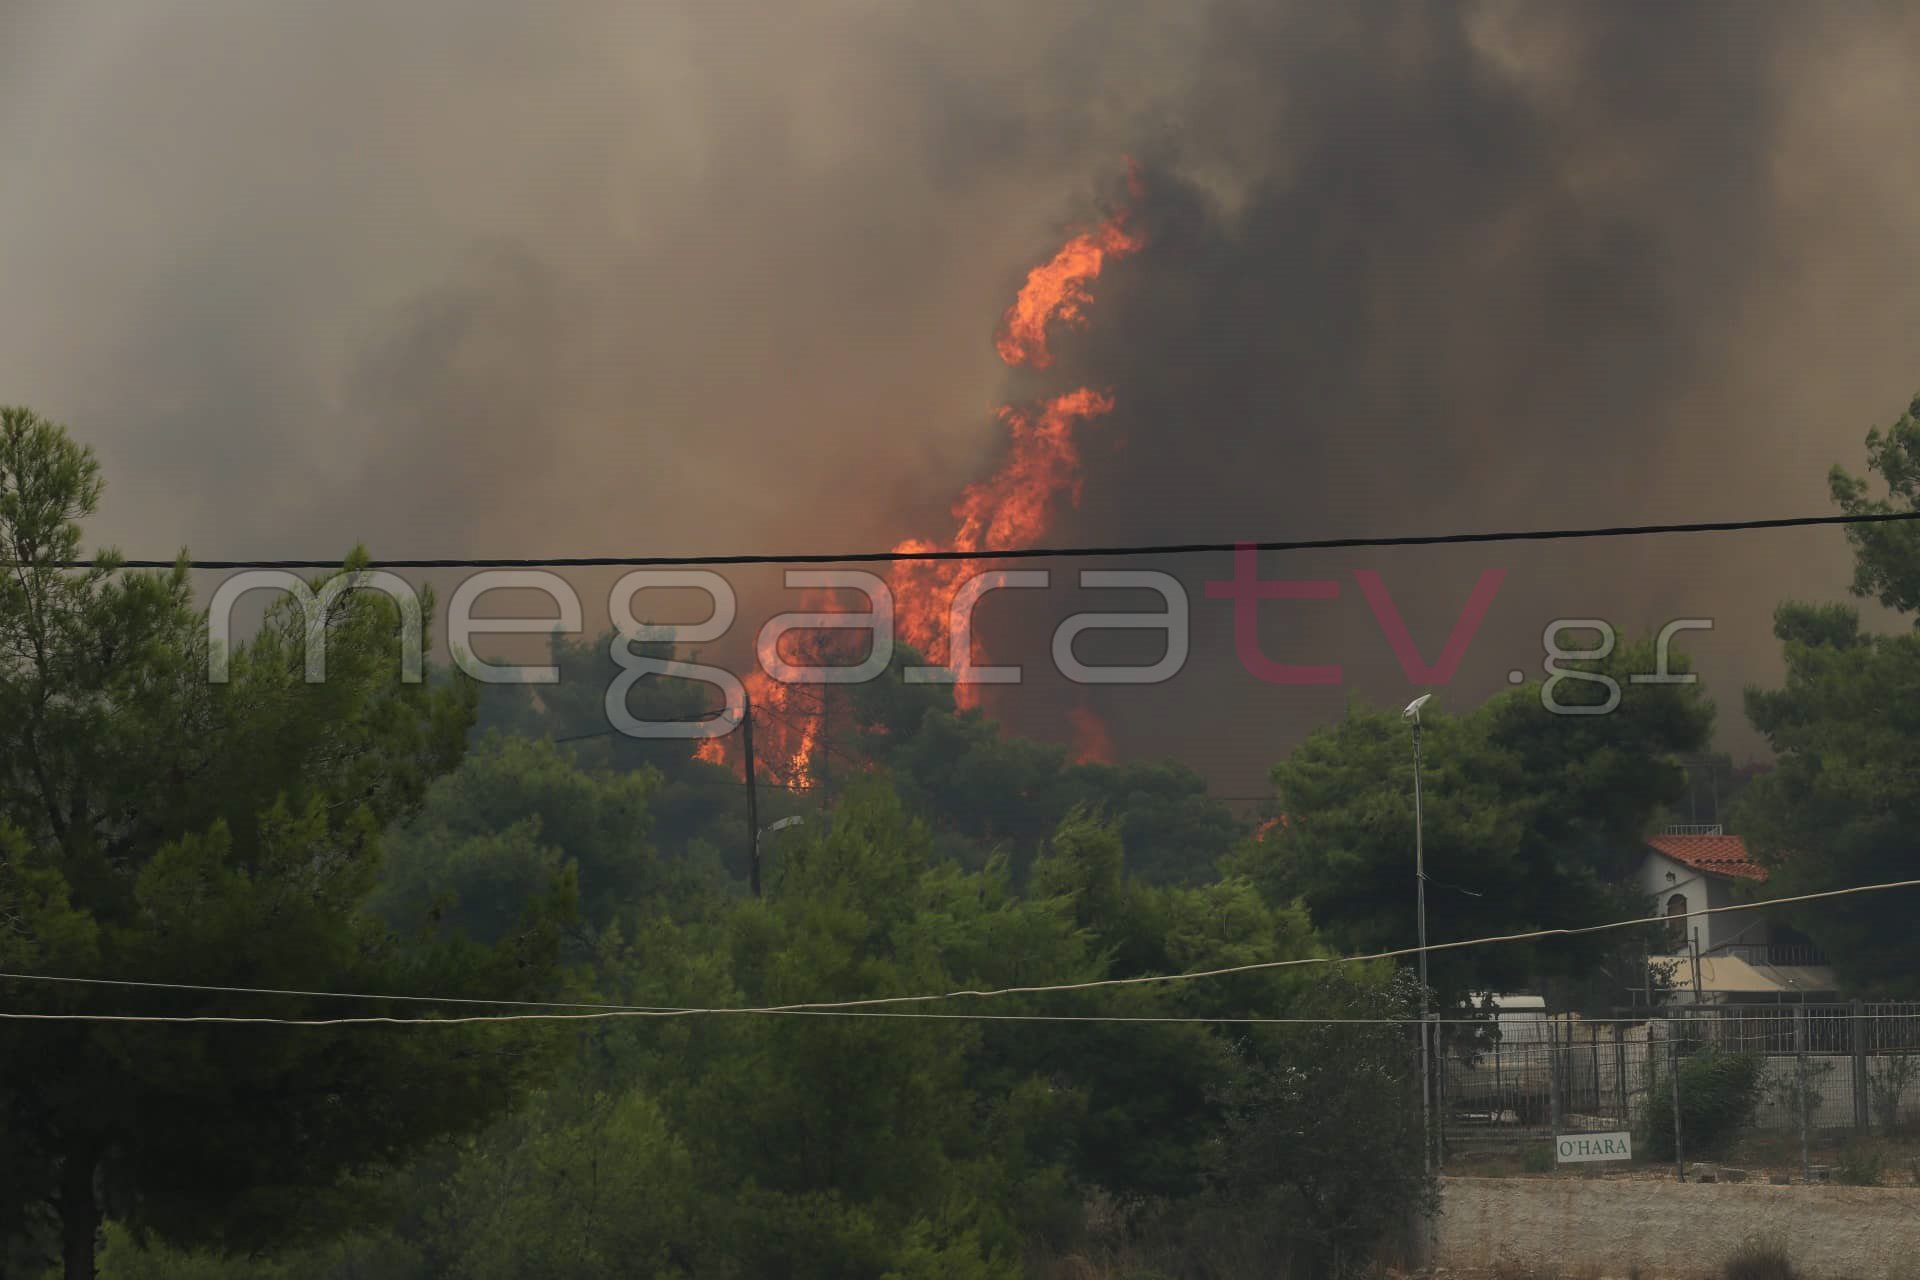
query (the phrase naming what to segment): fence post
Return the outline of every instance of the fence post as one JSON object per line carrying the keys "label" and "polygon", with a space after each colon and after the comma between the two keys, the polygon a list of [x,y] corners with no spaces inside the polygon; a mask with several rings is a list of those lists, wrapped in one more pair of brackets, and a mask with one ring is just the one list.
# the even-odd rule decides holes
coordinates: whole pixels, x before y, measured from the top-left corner
{"label": "fence post", "polygon": [[1594,1114],[1600,1114],[1602,1110],[1601,1094],[1602,1090],[1598,1051],[1598,1026],[1589,1021],[1589,1056],[1592,1108]]}
{"label": "fence post", "polygon": [[1666,1024],[1670,1051],[1671,1098],[1674,1127],[1676,1175],[1679,1181],[1686,1182],[1683,1138],[1679,1040],[1674,1033],[1673,1019],[1669,1019]]}
{"label": "fence post", "polygon": [[1794,1009],[1794,1035],[1797,1065],[1799,1112],[1799,1126],[1803,1181],[1810,1183],[1810,1101],[1807,1053],[1807,1032],[1805,1008]]}
{"label": "fence post", "polygon": [[[1494,1077],[1495,1084],[1492,1123],[1497,1126],[1505,1123],[1507,1092],[1503,1077],[1501,1057],[1502,1036],[1496,1020],[1493,1043]],[[1515,1121],[1519,1124],[1518,1100],[1516,1095]]]}
{"label": "fence post", "polygon": [[1561,1126],[1561,1104],[1559,1084],[1557,1022],[1551,1016],[1547,1020],[1548,1042],[1546,1057],[1549,1091],[1551,1136],[1556,1145]]}
{"label": "fence post", "polygon": [[1628,1106],[1628,1094],[1626,1078],[1626,1061],[1623,1034],[1623,1025],[1616,1020],[1613,1025],[1617,1108],[1621,1123],[1631,1128]]}
{"label": "fence post", "polygon": [[1439,1017],[1435,1013],[1432,1024],[1433,1038],[1433,1059],[1435,1082],[1434,1116],[1435,1163],[1436,1171],[1443,1170],[1446,1156],[1445,1124],[1448,1111],[1446,1103],[1447,1093],[1447,1077],[1444,1054],[1441,1049]]}
{"label": "fence post", "polygon": [[1858,998],[1849,1001],[1849,1026],[1852,1061],[1854,1128],[1861,1133],[1869,1131],[1870,1119],[1865,1050],[1865,1027]]}

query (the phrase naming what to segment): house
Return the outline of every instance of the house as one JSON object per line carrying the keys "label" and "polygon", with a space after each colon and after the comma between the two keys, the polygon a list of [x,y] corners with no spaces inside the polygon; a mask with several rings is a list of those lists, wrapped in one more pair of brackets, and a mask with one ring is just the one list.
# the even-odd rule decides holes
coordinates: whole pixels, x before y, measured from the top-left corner
{"label": "house", "polygon": [[1675,918],[1667,933],[1667,954],[1685,953],[1694,942],[1703,953],[1764,940],[1767,922],[1761,912],[1730,912],[1685,919],[1688,913],[1730,906],[1736,902],[1735,887],[1744,884],[1765,884],[1767,870],[1752,860],[1741,837],[1726,834],[1716,826],[1669,827],[1664,833],[1649,838],[1639,874],[1640,887],[1657,903],[1657,914]]}
{"label": "house", "polygon": [[1808,939],[1788,929],[1771,911],[1759,910],[1690,914],[1732,906],[1748,897],[1737,891],[1766,884],[1767,870],[1750,857],[1744,841],[1717,825],[1674,826],[1648,839],[1636,882],[1655,904],[1655,913],[1673,919],[1650,962],[1666,969],[1677,992],[1698,991],[1703,1000],[1720,1003],[1746,1003],[1833,995],[1836,991],[1834,974]]}

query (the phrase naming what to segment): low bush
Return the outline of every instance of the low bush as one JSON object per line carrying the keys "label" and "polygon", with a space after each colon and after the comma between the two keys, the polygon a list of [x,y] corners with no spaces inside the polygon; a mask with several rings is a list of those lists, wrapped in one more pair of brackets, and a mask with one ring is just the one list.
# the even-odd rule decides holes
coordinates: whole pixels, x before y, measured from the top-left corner
{"label": "low bush", "polygon": [[[1764,1059],[1760,1054],[1705,1048],[1681,1057],[1679,1073],[1684,1150],[1689,1158],[1722,1156],[1743,1127],[1750,1123],[1761,1101]],[[1671,1160],[1674,1155],[1674,1131],[1672,1074],[1662,1062],[1662,1071],[1653,1083],[1641,1140],[1641,1150],[1653,1160]]]}
{"label": "low bush", "polygon": [[1722,1265],[1722,1280],[1799,1280],[1799,1275],[1783,1245],[1777,1241],[1766,1238],[1756,1238],[1746,1242]]}
{"label": "low bush", "polygon": [[1874,1116],[1882,1131],[1888,1134],[1899,1132],[1902,1127],[1903,1107],[1911,1086],[1920,1076],[1920,1057],[1904,1054],[1875,1057],[1869,1069],[1869,1096]]}
{"label": "low bush", "polygon": [[1881,1184],[1885,1175],[1886,1151],[1883,1144],[1869,1139],[1852,1141],[1842,1149],[1835,1171],[1836,1180],[1846,1185],[1863,1186],[1876,1186]]}

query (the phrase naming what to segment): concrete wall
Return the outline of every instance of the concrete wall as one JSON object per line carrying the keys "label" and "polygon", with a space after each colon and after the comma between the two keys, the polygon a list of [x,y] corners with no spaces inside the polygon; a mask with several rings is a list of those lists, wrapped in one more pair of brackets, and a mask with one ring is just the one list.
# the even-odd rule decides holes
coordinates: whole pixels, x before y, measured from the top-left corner
{"label": "concrete wall", "polygon": [[1624,1277],[1636,1265],[1649,1280],[1714,1276],[1727,1256],[1758,1231],[1781,1241],[1807,1280],[1905,1280],[1920,1271],[1920,1189],[1828,1186],[1777,1186],[1749,1183],[1683,1184],[1670,1180],[1555,1178],[1443,1178],[1441,1215],[1437,1221],[1435,1263],[1448,1268],[1488,1268],[1503,1262],[1556,1267],[1566,1273]]}
{"label": "concrete wall", "polygon": [[[1809,1108],[1809,1123],[1814,1129],[1850,1127],[1854,1119],[1854,1084],[1853,1061],[1849,1055],[1809,1054],[1806,1059],[1808,1087],[1817,1104]],[[1790,1104],[1792,1093],[1782,1093],[1782,1087],[1798,1083],[1799,1059],[1789,1056],[1766,1058],[1762,1075],[1764,1093],[1754,1121],[1755,1128],[1797,1132],[1800,1118]],[[1872,1116],[1872,1122],[1878,1128],[1879,1116]]]}

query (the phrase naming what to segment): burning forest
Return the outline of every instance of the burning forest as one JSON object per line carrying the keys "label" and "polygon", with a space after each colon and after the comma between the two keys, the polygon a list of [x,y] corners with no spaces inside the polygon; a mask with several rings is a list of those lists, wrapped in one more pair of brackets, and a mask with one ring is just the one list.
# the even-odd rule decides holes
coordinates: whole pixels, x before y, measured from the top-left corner
{"label": "burning forest", "polygon": [[[990,475],[967,485],[949,509],[955,525],[943,538],[907,537],[891,548],[902,553],[1028,548],[1041,543],[1063,507],[1076,507],[1081,499],[1083,437],[1115,408],[1112,390],[1082,385],[1049,396],[1034,404],[1003,404],[995,416],[1006,437],[1002,457]],[[1044,370],[1053,366],[1050,332],[1088,326],[1095,285],[1108,265],[1143,250],[1146,238],[1134,226],[1134,210],[1144,191],[1139,167],[1128,159],[1123,203],[1093,226],[1076,230],[1046,261],[1032,268],[999,323],[994,348],[1007,367]],[[759,652],[757,667],[743,678],[755,719],[756,768],[771,781],[790,787],[810,786],[820,775],[823,755],[833,749],[829,733],[835,714],[847,715],[834,685],[790,683],[768,674],[778,664],[836,665],[859,661],[842,632],[824,629],[785,633],[783,653]],[[975,633],[965,655],[949,653],[954,606],[970,607],[963,584],[979,574],[980,561],[910,560],[895,563],[890,576],[898,641],[954,673],[991,664],[990,647]],[[1074,759],[1105,762],[1114,758],[1110,735],[1098,713],[1082,701],[1067,716]],[[743,770],[743,747],[737,733],[703,741],[700,758]],[[828,589],[808,591],[802,608],[815,613],[842,612],[847,604]],[[991,685],[954,680],[956,706],[978,708]]]}

